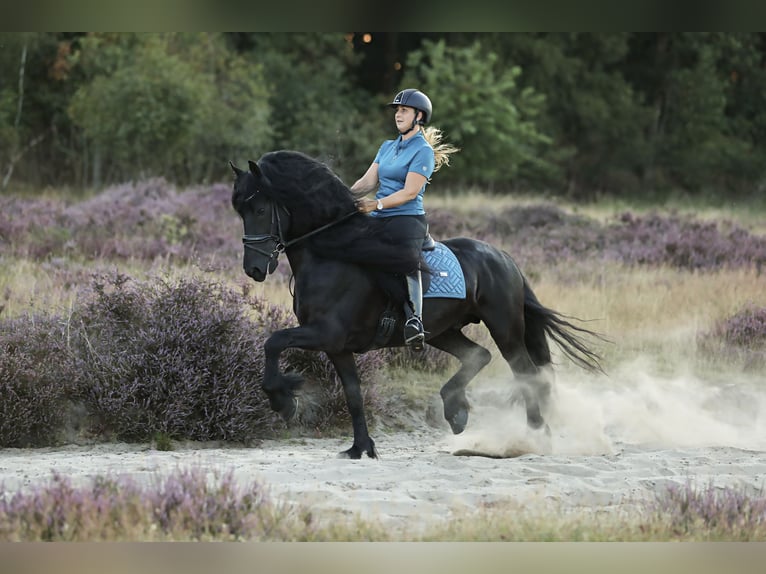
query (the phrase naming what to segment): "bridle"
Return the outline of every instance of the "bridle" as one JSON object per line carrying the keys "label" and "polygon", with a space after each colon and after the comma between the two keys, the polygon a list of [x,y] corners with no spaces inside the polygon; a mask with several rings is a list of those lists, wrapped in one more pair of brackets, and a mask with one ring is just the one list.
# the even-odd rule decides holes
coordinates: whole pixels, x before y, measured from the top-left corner
{"label": "bridle", "polygon": [[[356,210],[344,215],[333,221],[296,238],[286,241],[284,234],[284,229],[280,215],[280,210],[288,217],[292,216],[287,208],[267,198],[267,200],[271,207],[271,222],[270,233],[252,235],[244,234],[242,240],[244,247],[262,255],[268,257],[268,269],[271,274],[276,267],[279,255],[293,245],[338,224],[356,214]],[[257,191],[244,200],[246,204],[259,192]],[[261,247],[265,242],[271,242],[270,246]]]}
{"label": "bridle", "polygon": [[[244,234],[242,240],[244,247],[269,258],[268,267],[270,274],[276,267],[276,263],[279,256],[287,247],[287,241],[285,243],[282,222],[280,215],[280,208],[276,203],[269,201],[271,208],[271,223],[270,232],[266,234],[258,234],[254,235]],[[258,192],[248,196],[244,203],[249,202]],[[282,207],[288,218],[290,215],[286,208]],[[271,242],[271,246],[265,245],[268,242]]]}

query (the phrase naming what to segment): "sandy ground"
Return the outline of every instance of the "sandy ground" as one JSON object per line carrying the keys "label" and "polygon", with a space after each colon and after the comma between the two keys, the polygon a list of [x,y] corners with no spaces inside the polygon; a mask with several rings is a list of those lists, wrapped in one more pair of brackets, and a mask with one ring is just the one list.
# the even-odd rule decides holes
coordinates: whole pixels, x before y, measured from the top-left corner
{"label": "sandy ground", "polygon": [[[766,381],[760,376],[737,380],[730,378],[717,384],[686,377],[663,379],[647,375],[630,365],[606,381],[558,380],[553,408],[547,413],[552,432],[549,442],[527,432],[520,409],[502,406],[503,386],[496,381],[477,381],[469,394],[473,407],[468,429],[460,436],[451,435],[445,423],[426,423],[431,418],[423,412],[422,423],[409,432],[387,432],[380,427],[373,432],[380,455],[378,460],[349,461],[335,458],[336,453],[349,447],[351,438],[301,438],[267,441],[250,448],[184,445],[171,452],[157,451],[146,445],[108,444],[42,449],[0,449],[0,483],[5,494],[47,482],[53,470],[70,477],[75,484],[85,484],[95,475],[130,476],[141,481],[185,467],[201,467],[213,473],[233,472],[238,481],[265,484],[272,497],[289,504],[304,504],[327,516],[364,516],[412,532],[463,513],[494,506],[553,509],[565,512],[618,511],[652,499],[670,483],[743,487],[766,492]],[[510,458],[453,455],[464,448],[496,455],[513,454]]]}

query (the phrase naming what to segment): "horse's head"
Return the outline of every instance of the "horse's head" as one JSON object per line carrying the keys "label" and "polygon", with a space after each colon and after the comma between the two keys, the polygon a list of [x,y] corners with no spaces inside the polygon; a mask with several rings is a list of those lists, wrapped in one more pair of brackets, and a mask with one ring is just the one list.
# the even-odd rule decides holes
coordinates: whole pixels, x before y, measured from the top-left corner
{"label": "horse's head", "polygon": [[235,176],[232,204],[242,218],[245,228],[243,239],[245,250],[243,267],[246,273],[257,281],[261,281],[276,268],[278,255],[289,246],[307,240],[358,213],[350,190],[327,166],[300,152],[284,150],[265,153],[257,162],[248,161],[249,171],[242,170],[230,163]]}
{"label": "horse's head", "polygon": [[269,187],[269,182],[256,163],[249,160],[249,171],[241,170],[230,162],[231,167],[235,175],[232,198],[232,205],[242,219],[244,227],[243,242],[244,247],[243,268],[247,275],[258,282],[264,281],[267,275],[273,273],[278,264],[278,256],[284,249],[284,234],[289,224],[289,216],[285,209],[279,206],[262,191]]}

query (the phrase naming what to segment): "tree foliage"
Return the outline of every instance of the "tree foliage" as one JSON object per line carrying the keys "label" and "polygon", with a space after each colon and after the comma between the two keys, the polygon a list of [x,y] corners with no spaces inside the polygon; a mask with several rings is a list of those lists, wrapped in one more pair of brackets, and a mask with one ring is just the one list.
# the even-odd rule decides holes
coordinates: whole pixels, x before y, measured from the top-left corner
{"label": "tree foliage", "polygon": [[759,33],[391,33],[367,35],[344,33],[196,33],[192,34],[34,33],[0,35],[0,175],[15,185],[95,187],[153,175],[181,183],[218,180],[227,176],[227,160],[256,159],[262,152],[280,148],[298,149],[326,161],[350,182],[365,171],[381,141],[394,135],[388,104],[390,86],[422,88],[434,101],[434,124],[443,129],[448,140],[462,149],[439,180],[457,185],[475,184],[500,191],[521,187],[564,191],[576,196],[644,194],[679,189],[691,194],[744,195],[763,191],[766,169],[766,35]]}
{"label": "tree foliage", "polygon": [[541,131],[536,123],[545,98],[532,88],[519,86],[517,81],[522,71],[517,66],[503,67],[496,53],[484,50],[479,42],[463,47],[450,47],[442,40],[435,42],[425,40],[422,48],[409,54],[402,88],[418,86],[436,102],[432,119],[461,150],[455,157],[450,175],[462,181],[487,183],[510,182],[537,176],[553,176],[556,171],[555,166],[544,158],[544,151],[552,140]]}
{"label": "tree foliage", "polygon": [[[374,99],[357,88],[352,82],[351,70],[360,63],[360,56],[355,54],[345,35],[334,33],[307,33],[301,34],[260,33],[251,35],[252,52],[264,69],[264,77],[270,88],[269,101],[272,111],[270,123],[274,130],[272,146],[279,149],[297,149],[319,158],[333,166],[336,171],[349,177],[362,175],[358,171],[372,161],[376,148],[376,138],[380,137],[377,122],[370,120],[377,117]],[[253,146],[253,153],[258,155],[270,150]]]}
{"label": "tree foliage", "polygon": [[[269,139],[268,110],[258,66],[247,67],[243,59],[224,50],[220,39],[206,35],[139,35],[130,37],[107,38],[94,36],[81,43],[82,66],[90,66],[92,79],[81,87],[72,98],[69,112],[76,125],[80,126],[97,162],[105,161],[118,178],[127,179],[134,175],[142,177],[165,173],[180,181],[200,180],[213,174],[212,162],[224,164],[228,156],[242,156],[254,145],[264,145]],[[106,53],[103,59],[98,57],[102,50]]]}

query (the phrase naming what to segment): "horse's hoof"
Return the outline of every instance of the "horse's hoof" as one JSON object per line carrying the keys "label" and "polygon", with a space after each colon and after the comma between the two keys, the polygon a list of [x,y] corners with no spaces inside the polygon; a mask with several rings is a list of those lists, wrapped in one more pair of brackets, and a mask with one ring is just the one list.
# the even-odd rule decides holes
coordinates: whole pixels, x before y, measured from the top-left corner
{"label": "horse's hoof", "polygon": [[377,459],[378,458],[378,454],[374,444],[374,442],[370,437],[368,446],[366,452],[369,458]]}
{"label": "horse's hoof", "polygon": [[348,459],[357,460],[361,459],[363,454],[366,453],[369,458],[377,459],[378,455],[373,440],[369,438],[369,443],[366,449],[357,447],[355,445],[345,451],[340,452],[336,457],[340,459]]}
{"label": "horse's hoof", "polygon": [[550,454],[553,452],[553,448],[551,432],[549,425],[544,423],[533,430],[530,426],[530,432],[528,436],[530,444],[534,445],[534,452],[541,454]]}
{"label": "horse's hoof", "polygon": [[353,446],[345,451],[338,453],[337,458],[342,459],[346,459],[357,460],[361,459],[362,451]]}
{"label": "horse's hoof", "polygon": [[468,413],[467,409],[461,408],[452,418],[448,419],[448,421],[451,427],[453,434],[459,434],[463,432],[467,424],[468,417]]}

